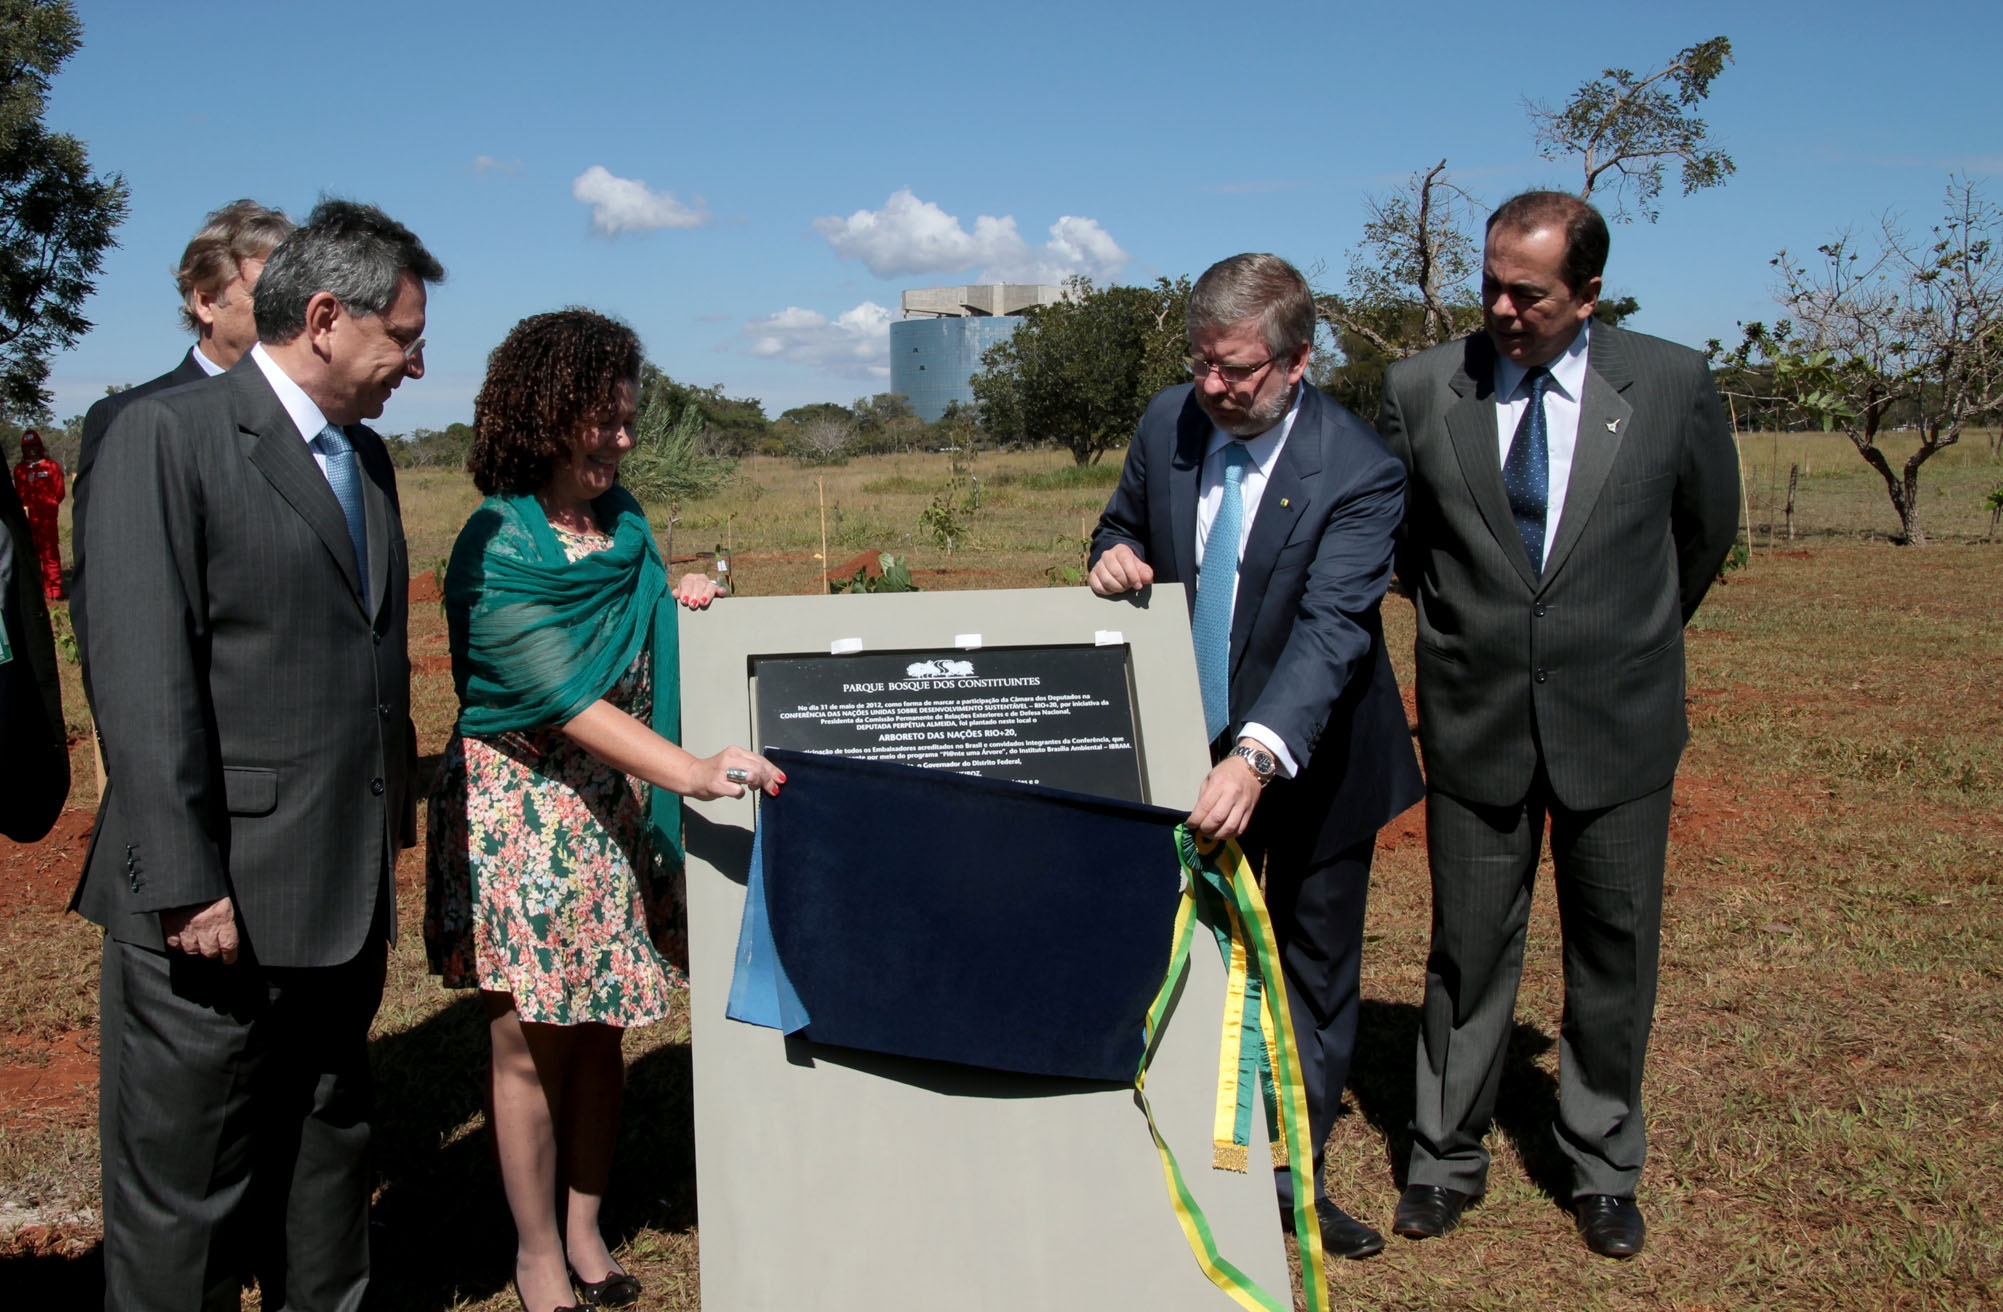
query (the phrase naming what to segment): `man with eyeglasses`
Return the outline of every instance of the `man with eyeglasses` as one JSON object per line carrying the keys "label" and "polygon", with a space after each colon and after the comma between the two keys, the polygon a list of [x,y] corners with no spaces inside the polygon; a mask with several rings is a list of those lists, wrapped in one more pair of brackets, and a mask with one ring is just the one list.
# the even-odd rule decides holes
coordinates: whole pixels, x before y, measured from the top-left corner
{"label": "man with eyeglasses", "polygon": [[[1384,645],[1379,607],[1391,574],[1394,533],[1404,509],[1404,471],[1372,429],[1305,381],[1316,323],[1311,291],[1294,266],[1271,254],[1243,254],[1213,265],[1193,287],[1186,314],[1192,381],[1153,398],[1129,447],[1122,475],[1094,534],[1089,581],[1096,594],[1113,597],[1158,584],[1187,584],[1212,767],[1201,786],[1189,824],[1213,838],[1237,838],[1265,873],[1266,895],[1282,957],[1314,1140],[1315,1202],[1326,1251],[1355,1259],[1382,1251],[1382,1235],[1329,1200],[1321,1166],[1353,1052],[1358,1017],[1364,912],[1375,833],[1424,793],[1402,703]],[[1283,1218],[1292,1208],[1289,1176],[1278,1172]]]}
{"label": "man with eyeglasses", "polygon": [[368,1285],[368,1028],[380,999],[393,914],[395,852],[415,839],[415,765],[406,634],[408,567],[391,462],[381,438],[366,426],[404,379],[421,377],[427,289],[444,271],[413,234],[373,207],[327,200],[271,253],[256,287],[257,342],[230,372],[143,398],[118,414],[93,472],[86,651],[109,776],[74,907],[106,929],[100,998],[106,1306],[119,1309],[236,1308],[241,1274],[255,1273],[266,1307],[358,1308]]}

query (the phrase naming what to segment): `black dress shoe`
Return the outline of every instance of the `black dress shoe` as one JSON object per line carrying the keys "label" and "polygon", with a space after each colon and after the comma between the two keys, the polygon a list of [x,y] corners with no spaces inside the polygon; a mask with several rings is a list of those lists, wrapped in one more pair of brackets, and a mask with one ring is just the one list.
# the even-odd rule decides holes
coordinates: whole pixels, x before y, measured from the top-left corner
{"label": "black dress shoe", "polygon": [[637,1302],[643,1289],[639,1279],[615,1266],[611,1273],[597,1282],[585,1282],[574,1270],[570,1273],[573,1286],[583,1308],[628,1308]]}
{"label": "black dress shoe", "polygon": [[1476,1196],[1440,1186],[1413,1184],[1406,1187],[1401,1196],[1394,1216],[1393,1231],[1401,1236],[1413,1239],[1441,1237],[1456,1227],[1465,1208],[1474,1200]]}
{"label": "black dress shoe", "polygon": [[1333,1203],[1323,1200],[1317,1202],[1316,1209],[1323,1249],[1327,1255],[1350,1259],[1363,1259],[1382,1252],[1385,1240],[1380,1232],[1368,1224],[1353,1218]]}
{"label": "black dress shoe", "polygon": [[1631,1257],[1642,1251],[1646,1226],[1635,1200],[1631,1196],[1587,1195],[1574,1199],[1574,1210],[1581,1236],[1589,1250],[1598,1255],[1620,1259]]}

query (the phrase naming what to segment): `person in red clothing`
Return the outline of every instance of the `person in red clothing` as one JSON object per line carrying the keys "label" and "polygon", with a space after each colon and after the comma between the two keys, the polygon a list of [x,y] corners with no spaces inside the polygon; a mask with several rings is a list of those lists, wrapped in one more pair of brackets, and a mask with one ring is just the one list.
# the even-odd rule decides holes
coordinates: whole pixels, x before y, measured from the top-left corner
{"label": "person in red clothing", "polygon": [[34,543],[40,562],[42,584],[47,600],[58,600],[64,597],[57,523],[59,506],[66,493],[65,478],[60,465],[48,458],[37,430],[29,429],[22,436],[22,457],[14,472],[15,488],[26,511]]}

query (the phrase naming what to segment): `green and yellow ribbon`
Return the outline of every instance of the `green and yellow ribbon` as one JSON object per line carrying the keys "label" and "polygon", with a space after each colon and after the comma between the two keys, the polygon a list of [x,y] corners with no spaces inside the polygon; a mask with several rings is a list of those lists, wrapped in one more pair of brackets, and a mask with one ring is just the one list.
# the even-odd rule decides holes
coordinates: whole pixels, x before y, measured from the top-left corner
{"label": "green and yellow ribbon", "polygon": [[1214,1168],[1247,1171],[1253,1090],[1262,1090],[1270,1123],[1281,1128],[1273,1148],[1274,1167],[1287,1169],[1293,1177],[1294,1218],[1307,1312],[1325,1312],[1327,1301],[1325,1263],[1308,1172],[1313,1160],[1305,1093],[1293,1049],[1293,1032],[1272,925],[1248,862],[1235,842],[1207,845],[1179,826],[1175,838],[1186,878],[1175,921],[1172,955],[1166,977],[1146,1016],[1146,1042],[1134,1086],[1159,1154],[1176,1217],[1204,1274],[1239,1305],[1254,1312],[1291,1312],[1291,1299],[1278,1300],[1220,1254],[1210,1228],[1154,1118],[1146,1096],[1145,1079],[1173,994],[1185,974],[1197,921],[1210,925],[1228,970],[1213,1148]]}

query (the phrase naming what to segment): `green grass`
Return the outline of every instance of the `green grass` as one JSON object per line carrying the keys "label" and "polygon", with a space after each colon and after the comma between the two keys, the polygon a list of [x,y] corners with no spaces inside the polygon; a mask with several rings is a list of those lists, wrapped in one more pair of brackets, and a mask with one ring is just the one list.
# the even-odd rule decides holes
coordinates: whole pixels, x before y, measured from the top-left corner
{"label": "green grass", "polygon": [[[1689,632],[1691,742],[1679,780],[1665,906],[1660,1000],[1649,1065],[1648,1250],[1616,1264],[1587,1255],[1550,1193],[1558,1169],[1548,1126],[1555,1085],[1560,992],[1556,906],[1541,887],[1499,1110],[1490,1193],[1455,1235],[1331,1269],[1338,1304],[1400,1309],[1970,1309],[2003,1306],[2003,1231],[1991,1193],[2003,1170],[2003,651],[2003,544],[1986,546],[1984,496],[2003,476],[1980,435],[1927,465],[1929,548],[1889,546],[1897,526],[1879,481],[1841,437],[1748,438],[1754,533],[1752,560],[1713,591]],[[866,549],[907,555],[925,588],[1039,586],[1052,566],[1074,562],[1117,466],[1076,469],[1060,453],[982,454],[975,545],[948,558],[919,528],[918,515],[956,476],[948,456],[872,456],[824,470],[751,459],[723,495],[680,511],[678,556],[730,544],[748,592],[798,594],[818,587],[822,498],[834,565]],[[419,863],[410,853],[399,868],[403,928],[376,1033],[379,1290],[388,1309],[508,1308],[509,1228],[479,1110],[484,1038],[473,1010],[422,972]],[[1328,1156],[1332,1194],[1354,1212],[1386,1225],[1401,1176],[1429,917],[1423,838],[1402,820],[1382,840],[1369,910],[1359,1059]],[[655,1309],[698,1306],[686,1015],[628,1036],[630,1083],[608,1221]],[[44,1303],[89,1301],[96,1154],[88,1106],[62,1117],[0,1122],[0,1216],[54,1218],[71,1257],[0,1259],[0,1287]],[[53,900],[0,923],[11,965],[0,986],[3,1029],[27,1042],[90,1041],[95,1005],[95,930],[62,916]],[[403,475],[406,532],[419,569],[442,557],[476,498],[460,474],[428,470]],[[439,610],[413,607],[414,700],[424,752],[438,751],[454,713]],[[1802,463],[1796,540],[1767,542],[1766,488]],[[1394,598],[1385,619],[1400,678],[1410,686],[1411,610]],[[58,866],[81,851],[28,853]]]}

